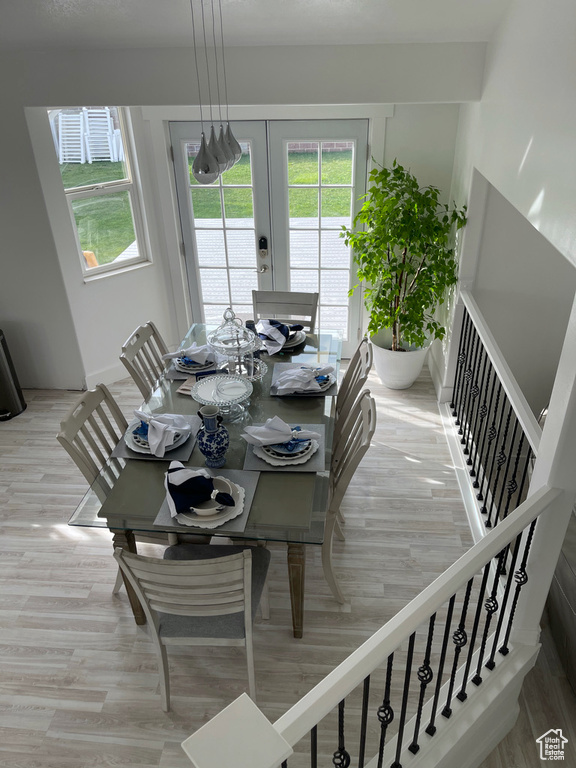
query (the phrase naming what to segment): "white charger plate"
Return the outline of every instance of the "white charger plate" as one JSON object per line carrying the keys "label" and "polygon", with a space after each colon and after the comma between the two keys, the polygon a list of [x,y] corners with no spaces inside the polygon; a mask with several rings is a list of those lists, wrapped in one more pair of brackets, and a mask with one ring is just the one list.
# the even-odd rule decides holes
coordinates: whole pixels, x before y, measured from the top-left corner
{"label": "white charger plate", "polygon": [[217,362],[212,362],[200,365],[201,364],[184,364],[179,357],[174,360],[174,365],[175,369],[181,372],[191,374],[197,373],[217,368]]}
{"label": "white charger plate", "polygon": [[253,446],[253,453],[259,458],[271,465],[279,467],[290,465],[305,464],[319,448],[319,443],[315,440],[311,440],[310,444],[305,452],[303,452],[297,456],[293,457],[280,458],[280,457],[271,455],[264,450],[265,446]]}
{"label": "white charger plate", "polygon": [[[124,436],[124,440],[129,449],[139,453],[151,455],[151,451],[149,446],[140,445],[135,439],[132,431],[140,425],[140,419],[134,419],[130,423]],[[178,436],[172,445],[165,447],[165,453],[173,450],[186,442],[192,432],[187,431],[182,433],[177,433]]]}
{"label": "white charger plate", "polygon": [[306,339],[306,335],[305,331],[301,330],[295,331],[293,336],[289,337],[283,345],[282,349],[287,349],[295,347],[303,343]]}

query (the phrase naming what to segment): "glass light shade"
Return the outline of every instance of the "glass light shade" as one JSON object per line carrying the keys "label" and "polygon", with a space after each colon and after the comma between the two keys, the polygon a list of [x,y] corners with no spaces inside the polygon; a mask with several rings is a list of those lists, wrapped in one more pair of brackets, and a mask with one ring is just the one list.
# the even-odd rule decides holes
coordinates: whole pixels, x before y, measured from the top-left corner
{"label": "glass light shade", "polygon": [[212,124],[210,132],[210,138],[208,144],[208,150],[214,157],[218,164],[219,172],[221,173],[227,169],[228,157],[224,152],[216,137],[214,126]]}
{"label": "glass light shade", "polygon": [[220,174],[220,169],[216,159],[207,146],[204,133],[201,133],[201,139],[200,148],[192,167],[192,173],[195,179],[201,184],[210,184],[217,180]]}
{"label": "glass light shade", "polygon": [[242,151],[241,147],[235,138],[228,122],[225,135],[226,140],[234,157],[236,164],[242,156]]}
{"label": "glass light shade", "polygon": [[235,158],[233,153],[225,138],[224,129],[221,123],[218,139],[218,143],[221,148],[223,153],[227,159],[227,162],[225,170],[232,168],[235,163]]}

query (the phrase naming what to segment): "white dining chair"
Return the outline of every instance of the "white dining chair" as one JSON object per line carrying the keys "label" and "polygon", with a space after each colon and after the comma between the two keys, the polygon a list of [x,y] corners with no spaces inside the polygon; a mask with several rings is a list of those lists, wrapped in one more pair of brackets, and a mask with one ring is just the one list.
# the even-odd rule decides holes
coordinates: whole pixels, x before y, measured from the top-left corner
{"label": "white dining chair", "polygon": [[171,646],[244,646],[247,660],[249,696],[255,701],[256,692],[252,635],[252,625],[266,579],[271,553],[262,547],[178,545],[166,549],[163,559],[145,557],[117,548],[114,555],[120,567],[132,586],[143,608],[158,657],[162,707],[165,712],[170,710],[170,684],[167,648]]}
{"label": "white dining chair", "polygon": [[139,389],[144,399],[148,398],[157,385],[166,367],[166,363],[161,357],[168,352],[168,348],[153,322],[149,321],[140,326],[131,334],[122,347],[120,359]]}
{"label": "white dining chair", "polygon": [[252,290],[254,321],[256,322],[260,319],[276,319],[288,324],[301,324],[305,330],[313,332],[315,328],[318,304],[318,293],[279,291],[268,291]]}
{"label": "white dining chair", "polygon": [[334,442],[338,440],[339,434],[346,417],[367,380],[373,363],[373,353],[371,344],[366,337],[362,339],[351,358],[344,375],[339,385],[335,406]]}
{"label": "white dining chair", "polygon": [[[57,439],[73,460],[89,484],[97,483],[97,492],[105,497],[113,487],[125,464],[125,459],[111,457],[114,448],[122,438],[129,424],[105,384],[97,384],[94,389],[82,393],[61,422],[60,429]],[[176,534],[157,533],[151,532],[147,534],[137,534],[136,539],[141,542],[167,545],[178,541]],[[113,590],[114,594],[118,592],[124,582],[119,571]]]}
{"label": "white dining chair", "polygon": [[376,403],[368,390],[364,390],[354,403],[344,422],[339,439],[333,447],[330,471],[330,494],[322,550],[322,561],[325,578],[336,600],[340,603],[346,602],[333,569],[332,554],[334,534],[338,525],[338,515],[341,503],[351,480],[361,460],[368,450],[376,427]]}

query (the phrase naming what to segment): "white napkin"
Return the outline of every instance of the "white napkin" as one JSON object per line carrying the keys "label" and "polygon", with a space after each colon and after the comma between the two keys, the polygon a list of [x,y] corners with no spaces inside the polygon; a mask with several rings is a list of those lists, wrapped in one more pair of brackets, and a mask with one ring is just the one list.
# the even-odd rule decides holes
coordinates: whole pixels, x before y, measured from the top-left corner
{"label": "white napkin", "polygon": [[287,442],[293,438],[304,439],[319,439],[321,434],[308,430],[293,431],[292,427],[277,416],[273,416],[262,426],[245,427],[245,432],[241,435],[249,444],[260,446],[279,444]]}
{"label": "white napkin", "polygon": [[[190,435],[193,431],[195,435],[200,425],[200,418],[197,416],[191,419],[187,419],[180,415],[170,414],[151,415],[135,409],[134,413],[137,418],[148,424],[148,441],[151,453],[159,458],[163,457],[167,448],[173,445],[177,433]],[[199,420],[196,426],[195,419]]]}
{"label": "white napkin", "polygon": [[[273,355],[280,351],[287,340],[290,331],[288,326],[275,320],[261,319],[255,324],[256,332],[259,336],[261,341],[269,355]],[[263,338],[259,335],[261,334],[268,338]],[[283,334],[280,329],[284,330]]]}
{"label": "white napkin", "polygon": [[274,382],[274,386],[278,394],[284,394],[320,391],[321,387],[320,383],[316,381],[316,377],[331,374],[334,370],[334,366],[326,366],[319,368],[315,368],[308,366],[303,366],[286,369],[278,375]]}
{"label": "white napkin", "polygon": [[212,362],[217,363],[217,355],[213,349],[208,345],[198,346],[195,341],[191,346],[184,349],[181,349],[173,353],[169,353],[162,356],[165,360],[186,357],[187,357],[200,365],[204,365]]}

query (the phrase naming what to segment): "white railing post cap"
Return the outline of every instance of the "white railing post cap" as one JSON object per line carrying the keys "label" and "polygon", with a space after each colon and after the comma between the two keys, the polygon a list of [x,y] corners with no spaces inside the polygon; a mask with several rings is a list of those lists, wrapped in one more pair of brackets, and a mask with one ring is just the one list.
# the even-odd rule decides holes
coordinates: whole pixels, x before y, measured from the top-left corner
{"label": "white railing post cap", "polygon": [[248,695],[244,693],[182,743],[182,749],[196,768],[276,768],[294,752],[291,746],[277,731]]}

